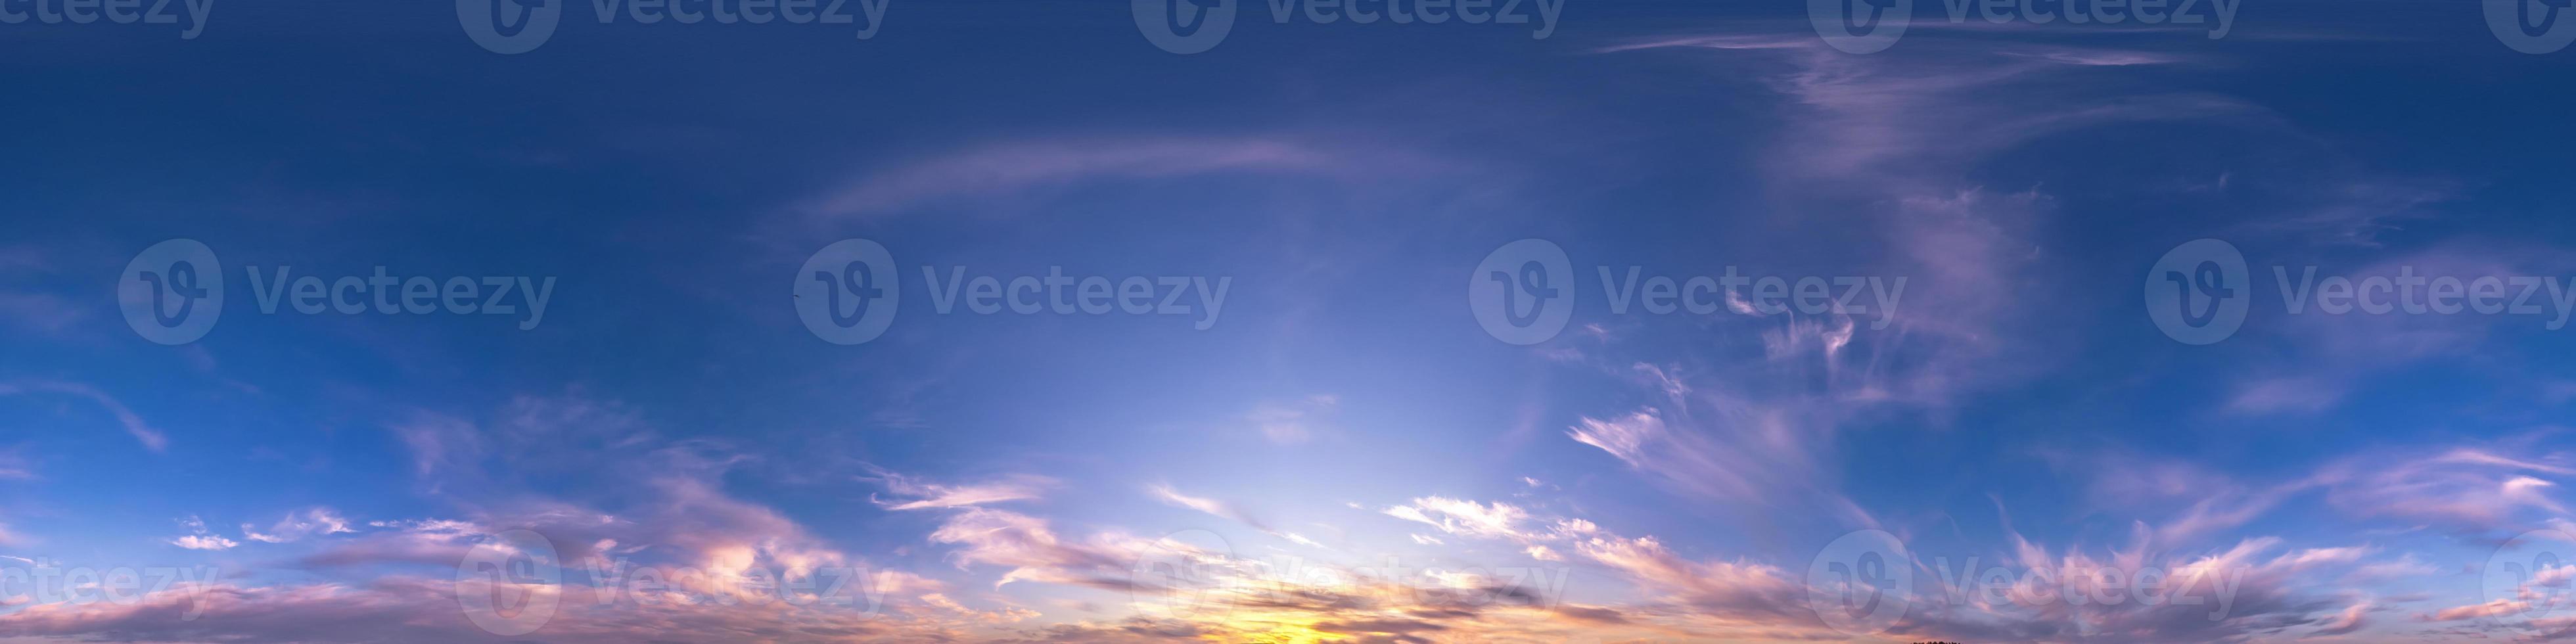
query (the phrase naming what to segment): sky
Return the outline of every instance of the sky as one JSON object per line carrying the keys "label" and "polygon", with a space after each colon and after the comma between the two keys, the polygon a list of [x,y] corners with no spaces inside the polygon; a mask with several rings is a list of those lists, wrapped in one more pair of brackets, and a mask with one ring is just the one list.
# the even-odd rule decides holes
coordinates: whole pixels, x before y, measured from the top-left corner
{"label": "sky", "polygon": [[0,219],[0,642],[2387,642],[2576,640],[2576,436],[2574,181],[2575,21],[2517,0],[2085,2],[1083,0],[298,3],[0,0]]}

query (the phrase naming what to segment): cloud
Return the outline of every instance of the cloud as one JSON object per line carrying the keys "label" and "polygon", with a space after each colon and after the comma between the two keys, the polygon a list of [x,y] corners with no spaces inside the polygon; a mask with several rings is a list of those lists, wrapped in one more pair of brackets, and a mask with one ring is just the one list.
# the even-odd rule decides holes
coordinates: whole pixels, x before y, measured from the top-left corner
{"label": "cloud", "polygon": [[219,536],[210,534],[202,519],[192,515],[181,520],[182,525],[192,533],[169,540],[173,545],[192,550],[226,550],[238,546],[238,542]]}
{"label": "cloud", "polygon": [[2084,493],[2094,512],[2154,521],[2153,543],[2167,545],[2192,544],[2196,539],[2240,527],[2268,513],[2296,495],[2314,490],[2314,483],[2304,480],[2266,485],[2251,484],[2195,463],[2120,450],[2108,450],[2087,455],[2045,450],[2041,455],[2058,474],[2084,481]]}
{"label": "cloud", "polygon": [[422,644],[543,640],[571,644],[617,644],[648,641],[767,642],[840,640],[935,641],[955,639],[958,633],[935,625],[891,618],[856,607],[819,604],[713,602],[640,604],[627,599],[603,604],[577,593],[563,597],[554,615],[534,634],[508,638],[480,630],[459,608],[459,594],[482,593],[497,599],[561,591],[559,587],[390,576],[355,585],[325,584],[262,587],[210,582],[193,583],[147,595],[139,601],[43,604],[0,615],[0,638],[87,639],[108,638],[129,642],[201,642],[224,641],[299,642],[315,644]]}
{"label": "cloud", "polygon": [[1253,518],[1231,505],[1212,499],[1187,495],[1166,484],[1148,485],[1148,493],[1160,501],[1169,505],[1187,508],[1211,515],[1232,520],[1278,538],[1309,547],[1330,549],[1320,543],[1301,535],[1276,529],[1261,521]]}
{"label": "cloud", "polygon": [[1128,537],[1107,534],[1090,542],[1067,541],[1057,536],[1044,520],[1012,512],[983,508],[967,508],[955,514],[929,536],[932,542],[962,546],[952,555],[961,567],[980,564],[1009,568],[996,583],[996,587],[1018,581],[1065,584],[1124,591],[1135,586],[1129,567],[1146,544]]}
{"label": "cloud", "polygon": [[2353,604],[2314,631],[2312,635],[2341,635],[2353,633],[2367,625],[2365,617],[2375,606],[2373,602],[2366,599]]}
{"label": "cloud", "polygon": [[[2576,455],[2545,446],[2555,430],[2539,430],[2493,441],[2411,446],[2367,451],[2331,459],[2302,476],[2271,483],[2248,483],[2198,465],[2117,451],[2085,456],[2050,453],[2044,456],[2062,473],[2092,477],[2087,492],[2098,511],[2156,519],[2155,544],[2182,546],[2193,539],[2243,526],[2304,495],[2323,495],[2324,506],[2357,518],[2391,518],[2466,535],[2513,533],[2540,527],[2568,510],[2561,483],[2576,476]],[[2405,576],[2422,569],[2422,564],[2390,564],[2374,568],[2383,574]]]}
{"label": "cloud", "polygon": [[577,389],[553,395],[517,395],[501,407],[477,418],[417,409],[386,427],[412,454],[415,474],[440,486],[508,487],[516,482],[508,478],[558,472],[584,464],[563,456],[577,453],[627,464],[664,445],[638,414],[617,401],[593,399]]}
{"label": "cloud", "polygon": [[[390,529],[334,543],[319,551],[296,560],[296,565],[311,568],[331,568],[396,564],[411,564],[429,566],[452,566],[466,559],[476,545],[493,541],[498,531],[472,522],[446,519],[374,522],[375,527]],[[534,522],[520,522],[532,529],[566,535],[564,530],[548,530],[551,526]]]}
{"label": "cloud", "polygon": [[[1953,601],[1923,602],[1890,632],[1916,638],[2137,642],[2192,641],[2229,642],[2256,641],[2299,625],[2333,627],[2346,606],[2321,594],[2324,589],[2341,590],[2334,584],[2306,574],[2312,568],[2356,561],[2360,549],[2312,549],[2280,553],[2281,539],[2270,537],[2250,538],[2220,550],[2155,554],[2144,549],[2114,550],[2106,559],[2070,549],[2058,555],[2015,534],[2007,534],[2017,547],[2012,564],[2027,570],[2047,569],[2058,574],[2019,576],[1997,596],[1956,584],[1974,580],[1965,576],[1936,582]],[[2128,580],[2150,571],[2158,576],[2161,601],[2083,602],[2061,601],[2070,593],[2100,593],[2102,575],[2111,571]],[[1942,570],[1917,560],[1918,570]]]}
{"label": "cloud", "polygon": [[[1083,540],[1060,535],[1045,519],[1002,510],[971,507],[957,512],[931,536],[933,542],[959,546],[950,556],[962,567],[1006,567],[999,584],[1036,583],[1120,591],[1135,599],[1136,616],[1121,621],[1057,623],[993,641],[1150,641],[1173,637],[1196,637],[1230,641],[1308,641],[1434,633],[1450,641],[1485,641],[1500,638],[1556,637],[1617,632],[1591,629],[1626,623],[1619,610],[1601,607],[1554,608],[1566,575],[1499,576],[1448,572],[1348,568],[1300,559],[1248,559],[1172,539],[1141,540],[1119,531],[1105,531]],[[1431,502],[1427,506],[1492,514],[1495,510],[1480,504]],[[1148,567],[1147,561],[1175,563],[1173,567]]]}
{"label": "cloud", "polygon": [[1035,500],[1057,484],[1053,479],[1031,475],[1010,475],[998,480],[971,484],[951,485],[928,482],[868,465],[874,476],[867,479],[883,483],[891,494],[907,498],[892,500],[876,500],[878,504],[892,511],[973,507],[1011,501]]}
{"label": "cloud", "polygon": [[924,603],[950,612],[973,621],[989,624],[997,624],[1024,621],[1038,616],[1038,612],[1015,606],[1007,606],[993,611],[979,611],[961,604],[941,593],[930,593],[919,596],[919,600]]}
{"label": "cloud", "polygon": [[2246,414],[2303,413],[2315,413],[2325,411],[2342,400],[2343,393],[2340,387],[2312,379],[2298,378],[2277,378],[2249,382],[2224,406],[2227,411]]}
{"label": "cloud", "polygon": [[1488,504],[1436,496],[1415,498],[1410,504],[1386,507],[1380,511],[1386,515],[1435,527],[1445,533],[1476,538],[1524,539],[1529,537],[1520,531],[1520,524],[1529,518],[1528,512],[1518,507],[1500,502]]}
{"label": "cloud", "polygon": [[1276,139],[1168,138],[1018,142],[976,148],[913,162],[898,168],[872,173],[811,204],[809,211],[819,217],[869,217],[895,212],[923,203],[966,196],[990,197],[1098,180],[1146,180],[1234,170],[1311,171],[1330,169],[1342,157],[1302,144]]}
{"label": "cloud", "polygon": [[268,543],[288,543],[312,536],[321,536],[355,532],[348,521],[338,515],[336,511],[325,507],[316,507],[305,510],[300,514],[291,512],[274,524],[264,533],[255,531],[252,524],[242,524],[242,531],[246,539]]}
{"label": "cloud", "polygon": [[426,476],[440,469],[469,465],[481,458],[485,451],[481,432],[471,424],[461,419],[424,412],[415,415],[410,421],[394,425],[389,429],[410,449],[415,474]]}
{"label": "cloud", "polygon": [[1148,492],[1159,500],[1167,504],[1192,509],[1204,513],[1245,523],[1254,523],[1229,506],[1211,499],[1186,495],[1165,484],[1148,485]]}
{"label": "cloud", "polygon": [[[460,508],[459,516],[370,523],[386,529],[335,541],[295,562],[309,569],[420,565],[451,566],[475,545],[492,542],[501,531],[525,529],[544,535],[564,561],[605,563],[609,554],[633,558],[636,565],[675,565],[707,572],[713,582],[758,572],[795,572],[860,563],[775,508],[739,498],[726,489],[726,478],[757,458],[712,440],[665,441],[641,416],[617,401],[588,398],[577,390],[556,396],[518,396],[477,423],[449,414],[421,412],[392,428],[413,452],[417,472],[432,483],[429,493]],[[571,475],[619,482],[619,487],[595,500],[559,499],[540,491]],[[291,517],[287,527],[325,534],[345,525],[336,512]]]}
{"label": "cloud", "polygon": [[1699,615],[1781,622],[1806,609],[1803,585],[1791,581],[1785,571],[1770,566],[1746,562],[1694,561],[1678,556],[1653,537],[1623,538],[1612,534],[1581,539],[1573,547],[1578,554],[1622,573],[1630,580],[1659,593]]}
{"label": "cloud", "polygon": [[2557,482],[2576,474],[2568,454],[2527,449],[2527,436],[2497,445],[2510,453],[2530,454],[2522,458],[2508,457],[2482,446],[2426,451],[2392,451],[2343,459],[2326,465],[2309,482],[2327,488],[2327,503],[2352,515],[2426,521],[2464,531],[2510,530],[2524,526],[2537,526],[2540,518],[2565,514]]}
{"label": "cloud", "polygon": [[1339,402],[1337,396],[1318,394],[1297,401],[1285,403],[1271,402],[1262,404],[1247,414],[1247,420],[1257,427],[1263,436],[1274,444],[1291,445],[1305,442],[1319,433],[1330,429],[1333,417],[1338,410]]}
{"label": "cloud", "polygon": [[2313,205],[2276,216],[2246,222],[2246,229],[2255,233],[2296,235],[2326,246],[2378,247],[2377,234],[2398,228],[2398,223],[2428,217],[2423,207],[2455,198],[2457,190],[2444,182],[2373,177],[2359,180],[2346,177],[2321,181],[2293,183]]}
{"label": "cloud", "polygon": [[208,535],[186,535],[169,540],[173,545],[192,550],[224,550],[239,546],[238,542],[220,536]]}
{"label": "cloud", "polygon": [[[1807,458],[1780,459],[1725,447],[1725,441],[1712,439],[1710,433],[1672,431],[1659,409],[1648,408],[1609,418],[1582,418],[1566,435],[1576,441],[1602,449],[1637,471],[1657,476],[1669,484],[1701,497],[1753,501],[1765,498],[1768,486],[1747,477],[1777,473],[1783,476],[1804,476]],[[1786,447],[1776,442],[1772,447]]]}
{"label": "cloud", "polygon": [[2069,334],[2030,310],[2065,279],[2049,268],[2055,251],[2041,235],[2057,199],[2035,187],[1994,188],[1971,180],[1987,163],[2045,138],[2141,123],[2185,121],[2251,128],[2276,121],[2268,112],[2236,99],[2196,92],[2159,92],[2124,79],[2139,67],[2199,65],[2194,56],[2104,47],[2077,47],[2002,39],[1933,37],[1908,41],[1922,56],[1851,56],[1829,49],[1809,33],[1737,32],[1658,37],[1603,49],[1620,55],[1697,50],[1718,61],[1711,74],[1746,75],[1775,94],[1780,127],[1768,128],[1759,181],[1766,198],[1801,213],[1802,237],[1768,239],[1749,254],[1776,248],[1875,248],[1868,265],[1832,267],[1842,273],[1909,277],[1899,309],[1870,315],[1764,315],[1743,301],[1730,302],[1736,314],[1701,324],[1758,342],[1654,352],[1650,360],[1602,361],[1602,370],[1633,381],[1650,401],[1581,417],[1566,436],[1604,451],[1653,481],[1694,498],[1763,507],[1826,507],[1845,528],[1875,521],[1841,491],[1838,447],[1849,427],[1907,413],[1931,426],[1971,397],[2043,372]]}
{"label": "cloud", "polygon": [[2531,605],[2527,602],[2510,599],[2496,599],[2485,603],[2453,607],[2440,610],[2429,617],[2433,621],[2452,621],[2483,618],[2512,616],[2531,610]]}
{"label": "cloud", "polygon": [[24,329],[47,335],[57,335],[89,321],[89,312],[69,299],[46,293],[12,293],[0,292],[0,319],[8,320]]}
{"label": "cloud", "polygon": [[52,393],[74,396],[89,399],[111,414],[122,428],[151,451],[160,452],[166,450],[167,440],[165,433],[148,425],[136,414],[119,401],[91,386],[79,383],[40,381],[0,382],[0,396]]}
{"label": "cloud", "polygon": [[25,481],[37,478],[33,464],[23,454],[20,449],[0,449],[0,481]]}

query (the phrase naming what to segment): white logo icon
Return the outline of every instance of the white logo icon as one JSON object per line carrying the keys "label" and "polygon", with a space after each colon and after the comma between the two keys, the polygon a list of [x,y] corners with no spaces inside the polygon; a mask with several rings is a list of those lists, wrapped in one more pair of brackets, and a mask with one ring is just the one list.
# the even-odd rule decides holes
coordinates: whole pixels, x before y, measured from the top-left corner
{"label": "white logo icon", "polygon": [[191,239],[170,239],[149,247],[130,260],[119,279],[116,296],[128,325],[146,340],[166,345],[183,345],[201,338],[216,324],[221,314],[224,297],[222,266],[209,246]]}
{"label": "white logo icon", "polygon": [[1166,51],[1177,54],[1193,54],[1209,50],[1223,41],[1232,28],[1237,12],[1236,0],[1132,0],[1132,9],[1137,26],[1150,43]]}
{"label": "white logo icon", "polygon": [[1216,533],[1200,528],[1170,533],[1143,550],[1131,569],[1132,607],[1140,614],[1159,619],[1222,619],[1232,610],[1231,600],[1226,596],[1225,564],[1232,553],[1229,543]]}
{"label": "white logo icon", "polygon": [[818,337],[833,344],[854,345],[875,339],[891,325],[900,300],[899,276],[889,252],[881,245],[866,239],[848,239],[831,244],[812,255],[796,273],[791,291],[795,308],[806,327]]}
{"label": "white logo icon", "polygon": [[1909,25],[1912,6],[1911,0],[1808,0],[1808,8],[1812,25],[1829,46],[1850,54],[1869,54],[1889,49],[1903,34]]}
{"label": "white logo icon", "polygon": [[562,574],[551,542],[539,533],[524,529],[511,529],[495,535],[495,540],[475,545],[458,565],[455,592],[460,608],[472,623],[486,632],[507,638],[535,632],[554,616],[561,597]]}
{"label": "white logo icon", "polygon": [[460,24],[472,40],[487,50],[501,54],[516,54],[534,50],[546,42],[559,24],[564,3],[572,0],[455,0]]}
{"label": "white logo icon", "polygon": [[2516,51],[2529,54],[2549,54],[2563,49],[2576,40],[2576,17],[2562,15],[2576,11],[2576,3],[2569,0],[2483,0],[2484,15],[2492,31],[2503,44]]}
{"label": "white logo icon", "polygon": [[1571,264],[1561,247],[1543,239],[1526,239],[1509,243],[1488,254],[1468,278],[1467,291],[1471,310],[1481,326],[1493,337],[1513,345],[1530,345],[1546,341],[1557,335],[1568,322],[1573,308],[1574,284]]}
{"label": "white logo icon", "polygon": [[2239,329],[2251,304],[2251,278],[2243,254],[2230,243],[2215,239],[2201,239],[2181,244],[2167,253],[2148,272],[2144,285],[2144,300],[2151,319],[2169,337],[2186,345],[2208,345],[2227,339]]}
{"label": "white logo icon", "polygon": [[2490,605],[2510,608],[2485,616],[2498,626],[2519,632],[2530,640],[2548,639],[2570,626],[2569,620],[2549,618],[2563,614],[2576,596],[2576,557],[2576,536],[2556,529],[2541,529],[2523,533],[2501,545],[2493,552],[2482,568],[2481,589]]}
{"label": "white logo icon", "polygon": [[1885,530],[1870,529],[1852,532],[1830,543],[1812,562],[1807,577],[1810,607],[1827,626],[1847,635],[1862,637],[1885,632],[1910,610],[1913,562],[1900,540]]}

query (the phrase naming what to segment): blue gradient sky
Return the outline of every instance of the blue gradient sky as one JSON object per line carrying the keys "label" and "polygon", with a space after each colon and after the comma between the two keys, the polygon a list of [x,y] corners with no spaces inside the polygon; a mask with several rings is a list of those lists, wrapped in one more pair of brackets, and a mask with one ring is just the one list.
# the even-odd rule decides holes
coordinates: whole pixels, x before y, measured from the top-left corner
{"label": "blue gradient sky", "polygon": [[[167,25],[0,24],[0,122],[11,123],[0,170],[0,516],[0,641],[1551,641],[2382,642],[2555,637],[2571,622],[2564,581],[2497,595],[2490,564],[2567,550],[2568,510],[2571,333],[2541,316],[2286,313],[2270,267],[2332,275],[2576,276],[2567,143],[2576,51],[2525,55],[2500,44],[2474,2],[2246,2],[2224,39],[2195,28],[1949,23],[1933,1],[1888,51],[1853,55],[1826,46],[1797,3],[1567,2],[1554,33],[1533,39],[1529,25],[1276,24],[1249,2],[1221,45],[1183,56],[1149,44],[1124,2],[895,1],[873,38],[841,25],[598,24],[579,3],[541,49],[505,56],[475,46],[447,3],[219,3],[193,40]],[[530,634],[496,633],[471,621],[457,594],[551,592],[459,580],[459,563],[492,554],[514,528],[545,536],[544,567],[607,559],[666,570],[862,570],[877,606],[576,603]],[[522,331],[513,315],[261,313],[243,267],[303,274],[555,278],[543,322]],[[1612,312],[1595,268],[1648,275],[1904,276],[1902,306],[1884,329],[1862,315]],[[936,313],[921,269],[979,274],[1230,278],[1220,316]],[[2229,608],[1944,601],[1939,565],[1971,559],[2009,570],[2158,570],[2234,579]],[[2234,337],[2202,347],[2169,340],[2141,305],[2140,282],[2170,249],[2200,237],[2230,241],[2252,266],[2251,311]],[[899,269],[903,307],[882,337],[843,347],[806,330],[786,287],[818,248],[849,237],[882,243]],[[1460,285],[1497,246],[1544,238],[1570,256],[1577,295],[1567,330],[1534,346],[1504,344],[1481,329]],[[197,239],[219,255],[230,298],[202,340],[163,346],[127,326],[115,292],[129,259],[163,239]],[[1869,529],[1904,546],[1914,598],[1902,616],[1853,628],[1820,618],[1811,594],[1838,538]],[[20,601],[9,569],[217,570],[134,601]],[[1137,580],[1134,562],[1179,551],[1196,564],[1194,594]]]}

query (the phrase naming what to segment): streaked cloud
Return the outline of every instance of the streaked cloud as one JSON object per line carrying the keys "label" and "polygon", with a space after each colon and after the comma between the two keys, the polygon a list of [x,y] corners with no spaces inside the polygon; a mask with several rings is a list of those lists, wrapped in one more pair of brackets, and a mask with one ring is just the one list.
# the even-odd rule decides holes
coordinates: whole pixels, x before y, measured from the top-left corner
{"label": "streaked cloud", "polygon": [[168,540],[172,544],[189,550],[227,550],[240,545],[236,541],[210,533],[205,523],[196,516],[189,516],[180,521],[181,525],[191,533]]}
{"label": "streaked cloud", "polygon": [[0,382],[0,396],[43,394],[58,394],[86,399],[93,402],[111,416],[123,430],[152,451],[158,452],[166,449],[168,441],[165,433],[147,424],[142,418],[116,399],[94,387],[81,383],[50,381],[21,381],[17,382]]}
{"label": "streaked cloud", "polygon": [[945,484],[922,481],[915,478],[869,466],[873,474],[869,479],[883,484],[889,493],[902,498],[875,501],[891,510],[913,510],[973,507],[1005,502],[1037,499],[1058,483],[1052,479],[1031,475],[1011,475],[996,480],[967,484]]}

